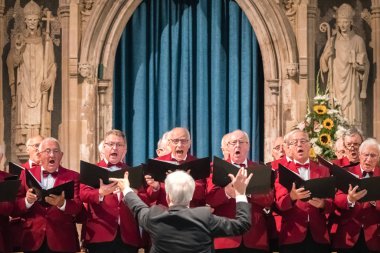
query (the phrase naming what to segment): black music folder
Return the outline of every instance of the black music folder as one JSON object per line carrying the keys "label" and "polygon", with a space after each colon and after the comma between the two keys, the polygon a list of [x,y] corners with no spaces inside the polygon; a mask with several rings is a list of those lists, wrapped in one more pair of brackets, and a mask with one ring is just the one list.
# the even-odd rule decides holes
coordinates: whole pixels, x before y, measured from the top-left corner
{"label": "black music folder", "polygon": [[0,202],[10,201],[14,201],[16,198],[21,182],[20,180],[9,180],[9,177],[5,179],[5,181],[0,182]]}
{"label": "black music folder", "polygon": [[163,161],[152,159],[148,159],[147,163],[144,166],[144,174],[148,174],[152,176],[155,181],[164,182],[166,177],[168,173],[173,172],[177,170],[181,170],[186,171],[190,170],[190,174],[194,180],[204,179],[210,176],[210,161],[209,157],[204,157],[206,158],[202,158],[186,162],[179,164],[173,163],[169,161]]}
{"label": "black music folder", "polygon": [[94,188],[99,188],[100,184],[99,179],[102,179],[104,184],[110,184],[109,178],[124,178],[125,171],[128,171],[128,178],[130,182],[130,187],[137,189],[141,187],[143,183],[143,172],[142,165],[134,167],[126,167],[119,170],[114,171],[110,171],[106,168],[101,167],[97,165],[80,160],[80,179],[81,183],[88,185]]}
{"label": "black music folder", "polygon": [[359,186],[357,190],[358,191],[365,189],[367,190],[367,194],[361,199],[358,201],[361,202],[380,200],[380,193],[379,189],[380,181],[380,177],[360,178],[355,174],[338,166],[334,165],[331,168],[333,176],[336,178],[336,187],[347,195],[349,187],[351,183],[352,187]]}
{"label": "black music folder", "polygon": [[279,164],[279,172],[278,170],[280,184],[282,185],[290,192],[292,188],[292,185],[294,182],[297,189],[302,187],[311,192],[311,198],[315,197],[318,198],[334,198],[335,194],[335,178],[331,177],[317,178],[307,180],[303,180],[298,174],[290,170],[281,164]]}
{"label": "black music folder", "polygon": [[15,175],[19,177],[21,173],[24,169],[23,167],[19,165],[12,162],[9,162],[9,173],[13,175]]}
{"label": "black music folder", "polygon": [[329,168],[330,172],[330,174],[333,174],[333,170],[331,169],[334,164],[337,168],[339,168],[346,169],[352,167],[353,167],[359,164],[359,162],[349,164],[349,165],[344,166],[340,166],[333,163],[332,162],[325,159],[321,156],[317,155],[317,159],[320,164],[328,168]]}
{"label": "black music folder", "polygon": [[[248,194],[264,194],[269,193],[273,186],[275,174],[271,167],[263,164],[257,164],[253,165],[249,165],[247,169],[248,175],[253,174],[253,176],[250,181],[247,187],[246,192]],[[227,174],[232,174],[236,176],[239,169],[238,167],[217,157],[214,157],[213,164],[213,176],[212,180],[215,185],[222,187],[224,187],[229,184],[231,180]]]}
{"label": "black music folder", "polygon": [[33,193],[37,195],[38,201],[42,202],[44,204],[49,204],[45,202],[45,197],[49,196],[50,194],[57,195],[61,195],[63,191],[65,194],[65,199],[73,199],[74,197],[74,181],[70,181],[54,187],[49,189],[43,189],[42,185],[41,184],[34,176],[29,170],[25,170],[26,179],[26,183],[28,187],[33,189]]}

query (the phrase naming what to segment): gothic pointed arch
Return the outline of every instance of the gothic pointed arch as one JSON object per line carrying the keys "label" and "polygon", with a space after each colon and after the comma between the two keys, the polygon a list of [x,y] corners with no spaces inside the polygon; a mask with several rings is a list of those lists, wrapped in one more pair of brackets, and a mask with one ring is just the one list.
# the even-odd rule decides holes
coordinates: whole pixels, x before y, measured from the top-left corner
{"label": "gothic pointed arch", "polygon": [[[282,110],[281,91],[286,79],[287,67],[290,63],[298,63],[298,55],[296,39],[290,23],[278,4],[273,0],[264,1],[244,0],[235,0],[248,18],[255,32],[261,50],[263,61],[264,78],[265,108],[265,125],[267,126],[264,133],[264,137],[269,140],[273,139],[282,134],[286,127],[283,122],[281,110]],[[112,98],[112,83],[116,50],[123,31],[127,23],[142,0],[118,0],[114,1],[98,1],[94,9],[81,42],[80,55],[79,63],[84,64],[88,64],[94,68],[95,84],[98,90],[98,116],[96,120],[93,124],[100,130],[109,129],[111,125],[110,121],[105,119],[104,115],[111,115],[112,105],[105,103],[106,98]],[[268,153],[269,146],[265,146],[264,153]],[[97,143],[102,136],[93,141]],[[277,132],[272,130],[277,128]]]}

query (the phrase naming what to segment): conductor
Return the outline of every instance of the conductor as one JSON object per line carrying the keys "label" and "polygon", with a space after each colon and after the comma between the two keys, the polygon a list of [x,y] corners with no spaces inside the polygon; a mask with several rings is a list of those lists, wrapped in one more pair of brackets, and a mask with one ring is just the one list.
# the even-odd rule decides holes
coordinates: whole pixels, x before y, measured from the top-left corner
{"label": "conductor", "polygon": [[189,208],[189,204],[192,198],[195,186],[193,178],[185,172],[181,171],[176,171],[168,175],[165,181],[167,203],[170,207],[165,207],[160,205],[156,205],[149,208],[133,191],[130,187],[128,177],[128,173],[126,173],[124,179],[109,179],[117,182],[120,189],[124,194],[124,203],[129,207],[141,226],[151,235],[152,243],[151,253],[162,252],[200,253],[213,252],[213,237],[239,235],[247,231],[250,227],[250,206],[245,195],[246,188],[253,174],[247,176],[247,170],[241,167],[236,176],[229,175],[236,193],[236,219],[231,219],[217,216],[212,214],[210,207],[203,207]]}

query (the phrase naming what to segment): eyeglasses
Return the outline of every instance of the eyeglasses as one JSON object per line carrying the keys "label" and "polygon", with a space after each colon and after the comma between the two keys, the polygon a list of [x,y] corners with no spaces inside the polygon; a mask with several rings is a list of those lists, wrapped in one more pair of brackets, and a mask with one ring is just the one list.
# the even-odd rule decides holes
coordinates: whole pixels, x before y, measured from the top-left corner
{"label": "eyeglasses", "polygon": [[121,143],[109,142],[111,143],[104,143],[104,145],[110,148],[114,147],[116,148],[120,148],[125,146],[125,144]]}
{"label": "eyeglasses", "polygon": [[241,145],[244,144],[248,144],[248,141],[238,140],[233,140],[235,141],[230,141],[229,140],[228,145],[233,146],[237,145],[237,144]]}
{"label": "eyeglasses", "polygon": [[360,143],[356,143],[352,142],[354,143],[344,143],[344,146],[347,148],[352,148],[350,147],[357,148],[360,146]]}
{"label": "eyeglasses", "polygon": [[282,148],[283,150],[283,145],[278,145],[272,148],[275,150],[280,151]]}
{"label": "eyeglasses", "polygon": [[50,155],[52,152],[54,156],[55,155],[61,152],[61,150],[57,149],[49,149],[49,148],[44,150],[39,152],[42,153],[47,153],[45,154]]}
{"label": "eyeglasses", "polygon": [[35,147],[33,148],[38,149],[40,144],[41,143],[37,143],[35,144],[31,144],[27,146],[31,147]]}
{"label": "eyeglasses", "polygon": [[369,157],[373,159],[378,157],[378,154],[370,153],[362,153],[360,154],[366,158],[370,158]]}
{"label": "eyeglasses", "polygon": [[188,144],[189,143],[189,139],[169,139],[169,141],[176,145],[180,143],[184,145]]}
{"label": "eyeglasses", "polygon": [[297,145],[297,143],[301,143],[299,144],[303,145],[309,142],[307,139],[296,139],[289,141],[289,145]]}

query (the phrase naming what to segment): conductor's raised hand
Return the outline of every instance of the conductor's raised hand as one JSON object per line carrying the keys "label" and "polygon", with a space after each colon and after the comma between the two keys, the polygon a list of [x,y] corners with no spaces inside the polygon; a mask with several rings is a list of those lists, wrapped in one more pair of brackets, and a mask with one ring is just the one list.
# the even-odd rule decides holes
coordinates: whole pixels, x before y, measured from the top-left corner
{"label": "conductor's raised hand", "polygon": [[129,188],[130,187],[130,183],[128,177],[128,172],[126,171],[124,175],[124,178],[120,179],[122,178],[110,178],[108,179],[114,183],[116,183],[118,188],[123,192],[125,188]]}
{"label": "conductor's raised hand", "polygon": [[154,178],[150,175],[145,175],[144,177],[148,186],[150,186],[156,191],[160,189],[160,184],[159,182],[154,180]]}
{"label": "conductor's raised hand", "polygon": [[245,195],[246,190],[247,186],[253,175],[252,172],[248,177],[247,175],[248,173],[246,169],[245,168],[241,168],[238,172],[236,176],[236,178],[234,175],[230,174],[228,175],[230,178],[232,182],[232,184],[235,190],[236,195]]}

